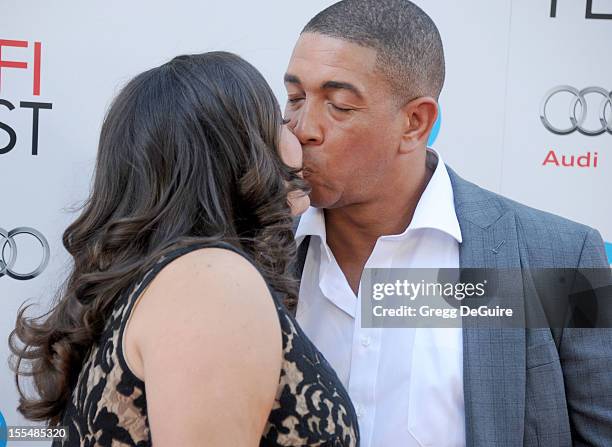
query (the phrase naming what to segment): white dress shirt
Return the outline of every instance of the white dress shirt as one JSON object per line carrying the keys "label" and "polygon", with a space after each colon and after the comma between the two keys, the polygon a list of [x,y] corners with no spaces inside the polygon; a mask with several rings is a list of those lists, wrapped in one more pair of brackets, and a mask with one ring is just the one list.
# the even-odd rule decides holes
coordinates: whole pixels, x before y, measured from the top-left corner
{"label": "white dress shirt", "polygon": [[[323,211],[310,207],[301,219],[296,234],[298,244],[307,235],[312,235],[300,286],[297,318],[303,329],[334,368],[352,398],[359,420],[362,447],[465,446],[463,383],[462,329],[419,329],[361,328],[361,291],[355,296],[326,241],[326,231]],[[402,234],[379,237],[366,264],[370,268],[458,268],[461,234],[454,206],[452,185],[443,161],[433,150],[428,149],[427,161],[435,170],[417,205],[412,221]]]}

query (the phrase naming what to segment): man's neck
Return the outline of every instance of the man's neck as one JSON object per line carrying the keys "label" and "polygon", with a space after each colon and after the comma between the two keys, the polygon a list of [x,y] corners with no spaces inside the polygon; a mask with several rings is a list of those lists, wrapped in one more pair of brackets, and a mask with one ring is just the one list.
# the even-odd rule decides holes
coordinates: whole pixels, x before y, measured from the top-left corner
{"label": "man's neck", "polygon": [[363,269],[379,237],[386,235],[400,234],[406,230],[412,220],[417,204],[433,173],[423,162],[419,170],[413,169],[400,178],[395,184],[389,185],[376,198],[363,203],[332,209],[324,209],[326,233],[326,241],[353,290],[356,294]]}

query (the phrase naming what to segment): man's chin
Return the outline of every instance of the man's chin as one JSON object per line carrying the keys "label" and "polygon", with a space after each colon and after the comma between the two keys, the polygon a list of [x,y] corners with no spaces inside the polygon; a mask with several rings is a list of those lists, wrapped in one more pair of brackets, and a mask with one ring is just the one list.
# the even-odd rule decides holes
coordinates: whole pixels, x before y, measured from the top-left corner
{"label": "man's chin", "polygon": [[337,201],[328,194],[323,194],[319,191],[313,188],[309,196],[310,200],[310,206],[317,208],[323,208],[321,209],[331,208],[335,205]]}
{"label": "man's chin", "polygon": [[317,197],[312,191],[309,196],[310,202],[310,206],[313,207],[317,208],[321,208],[323,207],[322,204],[325,203],[321,201],[319,197]]}

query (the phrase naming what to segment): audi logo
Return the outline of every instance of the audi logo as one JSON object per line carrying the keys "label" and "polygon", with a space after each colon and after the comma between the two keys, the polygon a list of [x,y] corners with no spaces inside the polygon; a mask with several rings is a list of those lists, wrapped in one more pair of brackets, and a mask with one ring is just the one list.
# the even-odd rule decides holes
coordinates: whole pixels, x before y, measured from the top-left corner
{"label": "audi logo", "polygon": [[[591,136],[596,136],[608,132],[612,135],[612,119],[606,118],[606,112],[609,107],[612,111],[612,92],[606,90],[600,87],[589,87],[579,90],[573,87],[566,85],[562,85],[553,88],[547,92],[542,101],[540,109],[540,118],[544,126],[553,133],[560,135],[565,135],[570,134],[577,130],[584,135]],[[570,125],[566,127],[557,127],[551,123],[547,115],[546,107],[553,96],[563,92],[569,93],[573,96],[569,106],[569,117]],[[593,106],[588,107],[585,95],[594,94],[598,95],[601,99],[600,105],[594,109],[597,111],[601,127],[594,129],[588,129],[583,126],[590,110],[593,110]]]}
{"label": "audi logo", "polygon": [[[44,271],[48,264],[50,256],[50,248],[48,242],[42,233],[32,228],[26,227],[19,227],[8,232],[0,227],[0,277],[7,276],[17,280],[29,280],[35,278]],[[23,234],[36,238],[42,247],[42,253],[41,260],[37,268],[30,272],[22,273],[16,272],[13,268],[17,260],[18,252],[17,245],[14,237]],[[7,260],[6,253],[7,245],[9,247],[10,255]]]}

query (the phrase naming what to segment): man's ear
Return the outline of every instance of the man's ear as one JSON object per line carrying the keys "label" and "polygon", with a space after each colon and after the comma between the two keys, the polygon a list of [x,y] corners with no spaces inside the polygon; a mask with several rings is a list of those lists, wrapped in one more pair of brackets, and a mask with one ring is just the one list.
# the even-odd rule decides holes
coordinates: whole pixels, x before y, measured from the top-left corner
{"label": "man's ear", "polygon": [[425,145],[438,116],[438,106],[437,102],[434,98],[425,96],[414,99],[403,106],[401,110],[404,117],[404,131],[402,135],[400,146],[400,153],[409,153],[422,146]]}

